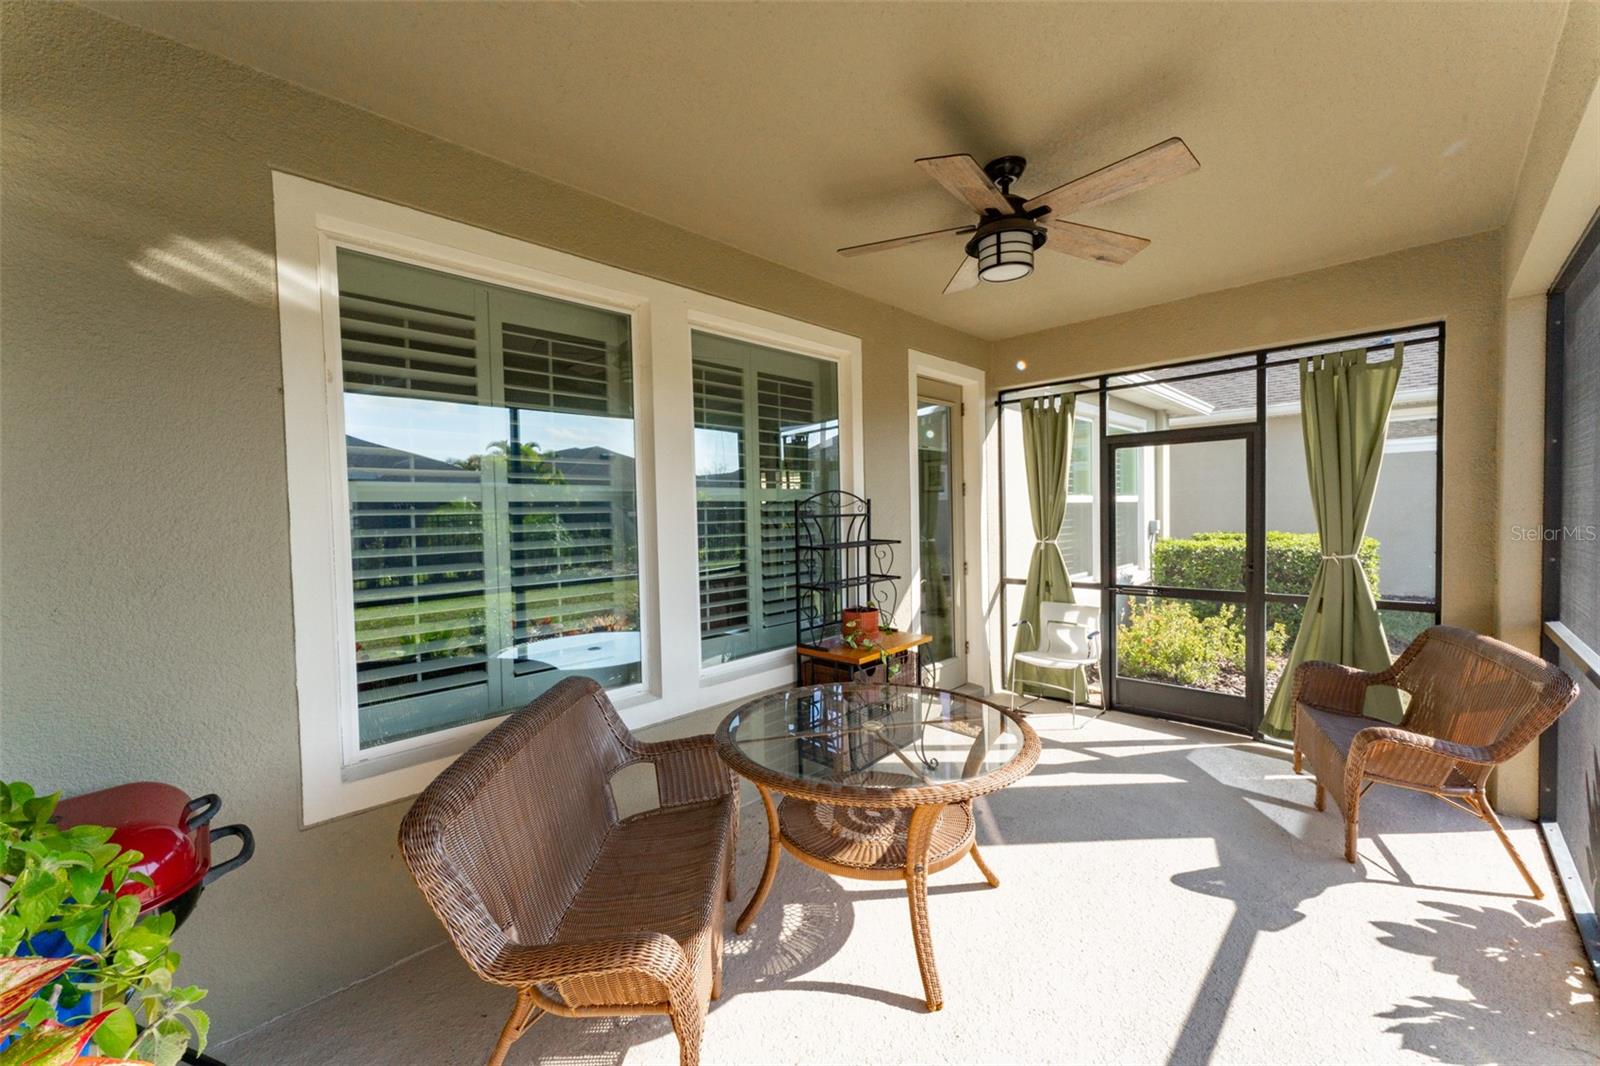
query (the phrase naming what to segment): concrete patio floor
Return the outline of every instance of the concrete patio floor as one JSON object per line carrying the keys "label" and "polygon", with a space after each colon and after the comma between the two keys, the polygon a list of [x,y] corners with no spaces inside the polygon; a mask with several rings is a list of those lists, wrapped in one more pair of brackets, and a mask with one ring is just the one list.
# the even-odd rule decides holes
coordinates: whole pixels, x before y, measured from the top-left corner
{"label": "concrete patio floor", "polygon": [[[947,1006],[937,1015],[924,1012],[903,892],[893,883],[838,881],[787,858],[757,923],[742,937],[730,930],[759,874],[765,843],[760,805],[745,808],[737,905],[730,909],[724,995],[710,1010],[703,1047],[705,1063],[1298,1062],[1578,1063],[1600,1058],[1600,1010],[1577,936],[1565,914],[1534,826],[1507,819],[1508,830],[1547,888],[1535,902],[1492,834],[1474,819],[1427,796],[1377,788],[1364,801],[1359,865],[1344,863],[1339,817],[1311,809],[1312,783],[1292,774],[1287,752],[1200,729],[1110,713],[1073,730],[1065,713],[1032,715],[1045,746],[1038,768],[1027,780],[979,804],[979,840],[1002,885],[990,890],[969,862],[934,877],[930,922]],[[446,945],[213,1050],[232,1066],[482,1063],[512,1002],[511,992],[480,983]],[[507,1063],[597,1066],[677,1062],[677,1043],[665,1018],[570,1020],[546,1016],[513,1049]]]}

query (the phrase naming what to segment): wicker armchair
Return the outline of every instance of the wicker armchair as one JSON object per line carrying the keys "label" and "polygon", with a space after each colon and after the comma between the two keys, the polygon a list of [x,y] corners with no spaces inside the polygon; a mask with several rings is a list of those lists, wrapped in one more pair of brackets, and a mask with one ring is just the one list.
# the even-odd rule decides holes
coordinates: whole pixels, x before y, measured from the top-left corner
{"label": "wicker armchair", "polygon": [[[1346,821],[1345,859],[1355,863],[1360,799],[1374,782],[1432,793],[1490,824],[1537,900],[1543,893],[1502,828],[1486,797],[1485,784],[1492,769],[1517,753],[1559,717],[1577,696],[1577,685],[1559,668],[1501,642],[1458,628],[1438,625],[1423,632],[1388,669],[1374,674],[1323,662],[1305,662],[1294,672],[1294,770],[1308,760],[1316,780],[1315,807],[1324,810],[1324,792],[1331,791]],[[1409,694],[1409,703],[1399,726],[1361,715],[1367,687],[1386,684]]]}
{"label": "wicker armchair", "polygon": [[[517,989],[517,1001],[488,1062],[500,1066],[511,1044],[545,1011],[564,1016],[668,1014],[678,1037],[682,1066],[697,1064],[707,1001],[720,995],[724,898],[733,898],[732,866],[737,828],[737,785],[708,736],[644,744],[630,734],[595,681],[570,677],[492,730],[429,785],[403,819],[399,839],[402,854],[423,894],[467,963],[483,980]],[[661,807],[619,821],[609,781],[620,768],[647,762],[654,765]]]}

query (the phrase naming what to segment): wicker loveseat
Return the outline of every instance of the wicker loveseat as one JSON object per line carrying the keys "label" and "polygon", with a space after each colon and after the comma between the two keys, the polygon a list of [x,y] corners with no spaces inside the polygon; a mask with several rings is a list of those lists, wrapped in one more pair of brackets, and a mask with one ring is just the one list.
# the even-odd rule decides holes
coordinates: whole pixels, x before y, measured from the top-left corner
{"label": "wicker loveseat", "polygon": [[[1549,727],[1576,698],[1577,685],[1559,668],[1504,643],[1458,628],[1438,625],[1422,632],[1388,669],[1374,673],[1325,662],[1305,662],[1296,669],[1292,686],[1295,714],[1293,766],[1297,774],[1308,761],[1316,780],[1315,807],[1322,811],[1325,793],[1331,791],[1345,821],[1345,859],[1355,862],[1361,796],[1375,782],[1431,793],[1487,822],[1506,849],[1536,898],[1543,892],[1510,841],[1488,801],[1485,788],[1490,773]],[[1399,726],[1361,715],[1368,687],[1391,685],[1410,696]]]}
{"label": "wicker loveseat", "polygon": [[[678,1037],[683,1066],[697,1063],[707,1003],[720,994],[724,898],[731,898],[738,788],[707,736],[645,744],[633,738],[596,682],[570,677],[498,726],[442,773],[418,798],[400,825],[400,848],[414,878],[462,956],[482,979],[517,989],[517,1001],[488,1062],[499,1066],[511,1044],[545,1011],[566,1016],[668,1014]],[[639,763],[654,765],[660,807],[619,820],[610,782],[617,770]]]}

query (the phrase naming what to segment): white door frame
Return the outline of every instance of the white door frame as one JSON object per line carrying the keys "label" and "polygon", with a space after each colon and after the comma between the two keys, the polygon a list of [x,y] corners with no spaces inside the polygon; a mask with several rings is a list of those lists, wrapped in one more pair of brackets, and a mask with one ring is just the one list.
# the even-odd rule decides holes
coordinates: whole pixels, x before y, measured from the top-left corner
{"label": "white door frame", "polygon": [[917,433],[918,377],[926,378],[959,386],[962,398],[961,427],[961,474],[966,490],[962,501],[963,549],[968,572],[961,579],[966,681],[990,693],[987,636],[981,597],[988,560],[986,512],[988,505],[983,476],[983,417],[987,375],[982,369],[911,349],[907,377],[908,411],[910,533],[907,602],[911,622],[921,617],[921,559],[916,544],[921,528]]}

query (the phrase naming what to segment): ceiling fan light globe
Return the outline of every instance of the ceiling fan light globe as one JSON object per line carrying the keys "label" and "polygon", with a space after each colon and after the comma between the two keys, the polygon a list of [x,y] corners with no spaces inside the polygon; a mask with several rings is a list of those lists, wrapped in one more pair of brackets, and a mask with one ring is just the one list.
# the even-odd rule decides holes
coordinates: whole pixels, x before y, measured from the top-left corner
{"label": "ceiling fan light globe", "polygon": [[1001,263],[988,268],[980,268],[980,277],[983,281],[995,283],[1019,280],[1029,275],[1033,269],[1031,263]]}
{"label": "ceiling fan light globe", "polygon": [[981,236],[976,247],[980,278],[987,282],[1003,282],[1017,280],[1027,276],[1033,270],[1034,246],[1033,234],[1026,230],[1002,230]]}

